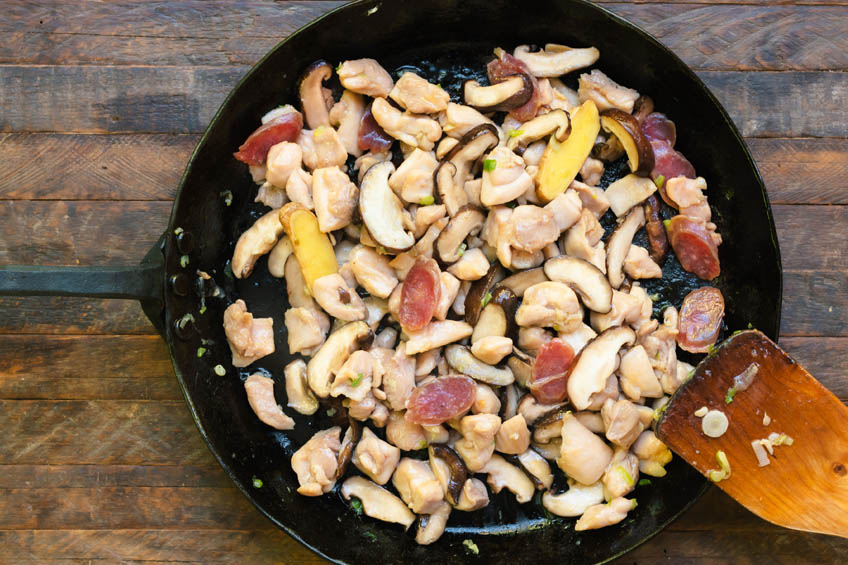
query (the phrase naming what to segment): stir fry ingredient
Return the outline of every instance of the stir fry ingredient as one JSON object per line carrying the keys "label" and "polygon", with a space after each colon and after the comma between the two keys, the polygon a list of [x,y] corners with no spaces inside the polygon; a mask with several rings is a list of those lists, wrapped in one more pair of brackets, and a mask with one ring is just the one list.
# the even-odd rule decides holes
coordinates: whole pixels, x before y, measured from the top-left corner
{"label": "stir fry ingredient", "polygon": [[[725,303],[718,288],[701,287],[653,320],[654,303],[638,280],[662,278],[665,258],[673,251],[683,268],[708,281],[719,275],[719,236],[706,198],[707,182],[675,147],[677,128],[646,96],[619,84],[596,68],[579,75],[575,92],[559,78],[591,66],[601,57],[597,49],[548,44],[538,52],[523,44],[510,53],[499,47],[486,68],[489,82],[467,81],[461,89],[462,103],[451,100],[451,93],[409,68],[393,77],[376,59],[345,60],[336,68],[321,60],[308,67],[298,83],[299,109],[288,105],[271,110],[236,153],[258,185],[256,201],[271,208],[240,236],[231,263],[236,278],[248,278],[266,253],[270,275],[285,279],[288,308],[284,315],[289,353],[303,355],[285,367],[286,408],[306,416],[325,412],[340,424],[315,433],[290,459],[303,496],[319,496],[336,489],[357,513],[409,528],[418,519],[415,541],[426,545],[440,539],[453,511],[469,512],[488,506],[491,492],[509,491],[521,505],[530,503],[538,489],[544,509],[557,516],[577,518],[576,531],[618,524],[636,507],[634,489],[664,475],[673,455],[651,430],[658,415],[693,367],[677,359],[677,347],[696,354],[710,350],[721,330]],[[254,317],[239,299],[225,312],[224,327],[236,367],[250,366],[275,351],[273,319]],[[274,397],[274,375],[256,372],[245,381],[248,401],[260,420],[279,431],[296,426]],[[728,428],[723,413],[704,409],[697,413],[707,434],[716,438]],[[630,172],[605,188],[599,187],[608,167]],[[730,475],[729,464],[720,451],[714,481]],[[740,390],[756,373],[756,367],[740,376]],[[602,220],[618,222],[606,236]]]}

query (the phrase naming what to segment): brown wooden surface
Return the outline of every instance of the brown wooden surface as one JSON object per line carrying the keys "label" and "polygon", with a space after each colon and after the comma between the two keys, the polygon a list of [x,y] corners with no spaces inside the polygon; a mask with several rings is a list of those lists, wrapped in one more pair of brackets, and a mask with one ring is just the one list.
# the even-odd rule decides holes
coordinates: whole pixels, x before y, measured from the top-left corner
{"label": "brown wooden surface", "polygon": [[[126,264],[139,261],[164,227],[176,186],[192,148],[225,95],[249,66],[284,36],[341,2],[199,1],[4,0],[0,14],[0,263],[63,264]],[[136,303],[88,299],[16,298],[0,300],[0,560],[4,563],[174,562],[315,563],[321,561],[266,521],[229,482],[203,444],[184,405],[164,348]],[[844,401],[848,399],[848,187],[848,126],[844,120],[848,88],[848,0],[642,0],[602,4],[648,29],[689,63],[721,99],[743,132],[766,181],[774,207],[785,270],[781,345]],[[784,530],[758,519],[714,488],[660,535],[623,558],[621,562],[752,563],[846,562],[848,541]]]}

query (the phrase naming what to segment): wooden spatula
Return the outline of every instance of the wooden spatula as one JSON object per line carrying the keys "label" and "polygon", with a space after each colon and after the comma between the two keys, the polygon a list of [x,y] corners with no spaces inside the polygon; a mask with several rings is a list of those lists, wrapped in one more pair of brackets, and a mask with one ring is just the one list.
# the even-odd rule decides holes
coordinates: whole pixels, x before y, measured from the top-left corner
{"label": "wooden spatula", "polygon": [[[730,477],[717,483],[720,488],[761,518],[788,528],[848,537],[848,408],[835,396],[761,332],[753,330],[740,332],[719,345],[714,353],[699,364],[690,380],[676,392],[657,426],[657,436],[676,453],[707,477],[710,470],[719,470],[716,454],[720,449],[726,454],[731,470]],[[725,434],[717,438],[709,438],[702,430],[702,419],[694,414],[703,406],[724,412],[730,424]],[[768,437],[773,431],[792,437],[792,445],[776,446],[767,466],[760,467],[751,442]],[[757,364],[757,372],[748,388],[735,394],[728,404],[728,390],[734,386],[734,379],[753,364]],[[771,422],[764,426],[765,413]]]}

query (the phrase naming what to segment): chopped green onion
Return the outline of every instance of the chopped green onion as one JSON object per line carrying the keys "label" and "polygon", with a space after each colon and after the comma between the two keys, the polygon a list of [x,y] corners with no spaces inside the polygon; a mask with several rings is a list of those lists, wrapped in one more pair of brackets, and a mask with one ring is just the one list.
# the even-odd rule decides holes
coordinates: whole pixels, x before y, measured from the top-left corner
{"label": "chopped green onion", "polygon": [[665,182],[665,178],[663,175],[659,175],[654,181],[656,185],[658,188],[662,188]]}
{"label": "chopped green onion", "polygon": [[514,129],[516,130],[511,130],[509,133],[509,137],[516,137],[520,136],[524,134],[524,130],[522,129]]}
{"label": "chopped green onion", "polygon": [[462,257],[467,249],[467,244],[465,243],[463,243],[459,246],[458,250],[458,254],[461,258]]}
{"label": "chopped green onion", "polygon": [[724,451],[719,449],[716,453],[716,458],[722,471],[725,472],[728,478],[731,474],[731,469],[729,461]]}
{"label": "chopped green onion", "polygon": [[351,506],[354,511],[358,514],[362,514],[363,510],[362,502],[357,498],[352,496],[351,501]]}
{"label": "chopped green onion", "polygon": [[654,421],[659,421],[659,420],[663,413],[667,410],[668,406],[669,403],[667,402],[653,412],[653,416],[652,416]]}
{"label": "chopped green onion", "polygon": [[479,549],[477,545],[470,539],[465,539],[462,543],[466,548],[469,552],[475,555],[479,555]]}
{"label": "chopped green onion", "polygon": [[326,415],[329,417],[333,417],[336,413],[336,409],[334,408],[330,408],[326,411]]}
{"label": "chopped green onion", "polygon": [[633,478],[629,472],[621,465],[616,468],[626,481],[629,486],[634,486],[635,482]]}
{"label": "chopped green onion", "polygon": [[481,308],[483,308],[491,301],[492,297],[492,296],[491,292],[487,292],[486,294],[481,301]]}
{"label": "chopped green onion", "polygon": [[428,195],[424,197],[423,197],[419,200],[419,204],[423,206],[428,206],[434,204],[434,198],[432,195]]}
{"label": "chopped green onion", "polygon": [[227,190],[220,193],[220,195],[224,198],[224,202],[227,207],[229,207],[232,203],[233,199],[233,195],[231,191]]}
{"label": "chopped green onion", "polygon": [[426,440],[425,439],[421,439],[423,440],[420,440],[416,448],[417,449],[419,450],[427,448],[428,444]]}
{"label": "chopped green onion", "polygon": [[639,486],[646,486],[652,484],[650,479],[640,479],[638,483]]}
{"label": "chopped green onion", "polygon": [[253,476],[252,483],[254,488],[262,488],[264,483],[261,479],[254,477]]}
{"label": "chopped green onion", "polygon": [[384,246],[380,245],[381,246],[377,246],[376,250],[379,254],[384,255],[387,253],[387,252]]}
{"label": "chopped green onion", "polygon": [[355,387],[359,386],[363,379],[363,374],[362,372],[358,372],[356,377],[350,380],[350,386]]}
{"label": "chopped green onion", "polygon": [[339,72],[341,67],[343,64],[343,62],[341,62],[335,67],[335,71],[338,73]]}
{"label": "chopped green onion", "polygon": [[729,404],[733,401],[735,396],[737,392],[737,389],[732,386],[728,388],[725,398],[725,404]]}
{"label": "chopped green onion", "polygon": [[174,235],[179,235],[183,233],[184,232],[183,228],[179,227],[178,227],[173,231]]}
{"label": "chopped green onion", "polygon": [[207,308],[204,304],[199,310],[199,314],[202,315],[206,313]]}
{"label": "chopped green onion", "polygon": [[207,349],[203,347],[199,347],[197,350],[197,357],[200,358],[204,356],[207,351]]}
{"label": "chopped green onion", "polygon": [[753,329],[754,326],[749,322],[747,325],[747,329]]}
{"label": "chopped green onion", "polygon": [[224,271],[225,276],[228,278],[232,279],[233,277],[233,273],[231,263],[228,261],[225,266]]}
{"label": "chopped green onion", "polygon": [[631,502],[631,510],[635,509],[638,505],[637,501],[636,499],[632,499]]}
{"label": "chopped green onion", "polygon": [[180,266],[184,268],[188,266],[190,259],[188,255],[182,255],[180,259]]}
{"label": "chopped green onion", "polygon": [[663,225],[667,230],[670,224],[670,220],[667,219],[663,221]]}
{"label": "chopped green onion", "polygon": [[490,172],[495,170],[497,166],[497,161],[494,159],[485,159],[483,163],[483,167],[484,171]]}
{"label": "chopped green onion", "polygon": [[177,323],[178,329],[184,329],[186,325],[190,322],[194,322],[195,320],[194,316],[190,313],[186,313]]}
{"label": "chopped green onion", "polygon": [[[370,541],[376,541],[377,537],[374,533],[366,531],[362,533],[363,537],[364,537]],[[378,9],[376,7],[372,9],[375,11]]]}
{"label": "chopped green onion", "polygon": [[226,374],[226,370],[222,365],[218,364],[213,369],[215,373],[219,376],[223,376]]}
{"label": "chopped green onion", "polygon": [[708,477],[711,482],[717,483],[726,478],[726,472],[719,470],[710,470],[708,473]]}

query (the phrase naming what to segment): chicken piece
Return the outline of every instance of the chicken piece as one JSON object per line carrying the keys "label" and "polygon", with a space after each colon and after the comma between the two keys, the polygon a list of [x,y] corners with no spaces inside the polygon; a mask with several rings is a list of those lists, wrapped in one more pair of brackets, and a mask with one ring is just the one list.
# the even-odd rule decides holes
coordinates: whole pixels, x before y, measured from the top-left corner
{"label": "chicken piece", "polygon": [[286,284],[286,290],[289,304],[293,307],[301,307],[314,310],[319,310],[318,305],[308,292],[299,262],[294,254],[288,257],[284,268]]}
{"label": "chicken piece", "polygon": [[459,316],[464,318],[465,314],[465,301],[472,284],[471,281],[463,281],[451,306],[451,310]]}
{"label": "chicken piece", "polygon": [[389,185],[405,202],[417,204],[427,200],[432,202],[434,186],[434,173],[438,165],[433,152],[415,148],[392,174],[389,179]]}
{"label": "chicken piece", "polygon": [[566,413],[562,419],[561,438],[562,442],[560,456],[557,460],[557,464],[568,476],[585,485],[590,485],[596,482],[601,478],[613,455],[613,450],[599,437],[582,425],[572,413]]}
{"label": "chicken piece", "polygon": [[548,462],[544,457],[532,449],[527,449],[517,457],[523,469],[534,481],[535,485],[538,490],[550,489],[553,483],[554,477]]}
{"label": "chicken piece", "polygon": [[572,227],[567,230],[564,239],[564,248],[565,254],[583,259],[593,264],[604,273],[606,273],[606,252],[600,239],[603,234],[603,230],[598,221],[589,209],[583,208],[579,219]]}
{"label": "chicken piece", "polygon": [[601,528],[619,523],[624,519],[629,511],[635,507],[634,501],[623,498],[615,498],[608,503],[594,505],[587,508],[584,514],[579,518],[574,527],[575,531],[582,531]]}
{"label": "chicken piece", "polygon": [[485,167],[482,176],[482,182],[480,194],[480,201],[484,206],[489,207],[500,204],[505,204],[517,198],[529,190],[534,188],[533,178],[526,172],[524,160],[505,146],[498,146],[485,156],[485,160],[490,163],[494,160],[494,167],[489,166]]}
{"label": "chicken piece", "polygon": [[[395,328],[387,327],[377,334],[375,335],[374,342],[374,347],[390,349],[394,348],[398,337],[398,332]],[[367,297],[365,300],[367,306]]]}
{"label": "chicken piece", "polygon": [[357,245],[351,252],[349,258],[351,267],[358,283],[372,295],[381,298],[388,298],[398,283],[394,270],[390,267],[388,258],[365,246]]}
{"label": "chicken piece", "polygon": [[492,456],[495,446],[494,438],[500,426],[501,421],[498,416],[490,414],[478,414],[463,417],[460,421],[460,431],[463,437],[457,441],[454,447],[465,463],[469,471],[476,472],[481,471]]}
{"label": "chicken piece", "polygon": [[513,343],[510,338],[502,336],[484,336],[471,346],[471,350],[473,355],[485,363],[492,365],[496,365],[502,361],[506,356],[512,353],[513,347]]}
{"label": "chicken piece", "polygon": [[438,122],[428,117],[411,114],[407,112],[401,112],[393,107],[384,98],[376,98],[372,104],[372,113],[376,121],[388,135],[413,147],[417,147],[426,151],[431,151],[443,132]]}
{"label": "chicken piece", "polygon": [[352,400],[360,402],[364,400],[371,389],[374,359],[367,351],[359,350],[352,353],[337,372],[331,386],[330,393],[332,397],[344,396]]}
{"label": "chicken piece", "polygon": [[645,474],[656,477],[664,477],[667,472],[663,467],[672,460],[672,453],[664,443],[657,438],[654,432],[650,430],[645,430],[632,445],[631,450],[639,459],[639,471]]}
{"label": "chicken piece", "polygon": [[569,286],[563,283],[552,281],[547,281],[531,286],[525,291],[522,304],[516,312],[515,321],[520,326],[554,327],[557,331],[568,332],[578,328],[582,322],[583,316],[583,311],[575,293]]}
{"label": "chicken piece", "polygon": [[578,81],[578,94],[581,103],[591,99],[596,105],[599,111],[615,108],[628,113],[632,113],[635,101],[639,98],[639,92],[619,85],[598,69],[594,69],[589,73],[581,74]]}
{"label": "chicken piece", "polygon": [[[643,309],[645,305],[642,295],[644,291],[639,287],[631,287],[631,292],[626,293],[618,290],[613,289],[612,308],[607,314],[599,314],[593,311],[590,315],[590,321],[593,327],[596,331],[601,332],[611,327],[627,324],[633,324],[640,325],[645,316]],[[648,317],[650,317],[650,307],[652,304],[648,297]],[[635,294],[632,290],[636,288],[640,288]]]}
{"label": "chicken piece", "polygon": [[274,394],[274,379],[258,374],[253,374],[247,378],[244,384],[249,404],[260,421],[278,430],[293,430],[296,422],[286,415],[276,401]]}
{"label": "chicken piece", "polygon": [[260,165],[249,165],[249,172],[254,183],[262,185],[265,182],[266,168],[264,163]]}
{"label": "chicken piece", "polygon": [[502,453],[518,455],[525,452],[529,448],[530,442],[530,432],[524,419],[519,413],[502,423],[495,438],[495,449]]}
{"label": "chicken piece", "polygon": [[280,187],[275,186],[266,181],[260,187],[254,200],[254,202],[259,202],[273,209],[279,209],[289,201],[285,189]]}
{"label": "chicken piece", "polygon": [[600,481],[592,485],[583,485],[572,480],[568,480],[569,488],[565,493],[553,494],[550,490],[542,495],[542,503],[545,509],[557,516],[570,517],[579,517],[591,506],[603,502],[604,498],[603,487]]}
{"label": "chicken piece", "polygon": [[428,545],[438,540],[444,532],[452,507],[444,501],[440,503],[439,508],[430,514],[421,516],[419,523],[419,528],[415,540],[420,545]]}
{"label": "chicken piece", "polygon": [[459,279],[465,281],[473,281],[482,278],[489,271],[490,265],[488,259],[480,248],[466,250],[457,262],[450,266],[447,271]]}
{"label": "chicken piece", "polygon": [[440,115],[439,121],[443,128],[444,133],[452,138],[459,139],[475,127],[484,123],[493,124],[495,123],[473,108],[463,105],[449,102],[447,108],[444,113]]}
{"label": "chicken piece", "polygon": [[677,338],[678,313],[675,307],[668,307],[664,312],[664,322],[653,332],[640,336],[637,332],[637,338],[640,344],[644,347],[656,375],[660,380],[663,391],[667,394],[673,394],[682,383],[678,378],[677,369],[676,338]]}
{"label": "chicken piece", "polygon": [[403,410],[406,406],[406,402],[415,387],[415,358],[406,354],[406,345],[402,342],[388,362],[384,364],[385,372],[382,378],[382,389],[386,395],[386,402],[391,410]]}
{"label": "chicken piece", "polygon": [[453,320],[447,320],[441,321],[437,320],[431,322],[421,330],[407,332],[409,337],[406,346],[407,354],[412,355],[440,347],[463,339],[470,336],[473,331],[473,327],[464,322]]}
{"label": "chicken piece", "polygon": [[313,174],[312,192],[316,215],[321,231],[326,233],[343,228],[351,223],[354,211],[358,205],[359,189],[338,166],[316,169]]}
{"label": "chicken piece", "polygon": [[666,195],[677,208],[680,214],[696,219],[706,224],[711,221],[711,211],[704,192],[707,188],[706,180],[702,177],[691,179],[681,175],[667,180],[664,187]]}
{"label": "chicken piece", "polygon": [[440,272],[440,294],[434,315],[435,320],[444,321],[452,304],[454,304],[460,289],[462,283],[455,276],[448,272]]}
{"label": "chicken piece", "polygon": [[622,448],[617,448],[613,457],[605,472],[602,480],[604,488],[604,495],[606,500],[611,500],[615,498],[622,497],[633,491],[639,479],[639,462],[637,457],[633,454]]}
{"label": "chicken piece", "polygon": [[300,486],[296,491],[300,494],[306,496],[319,496],[331,490],[335,483],[338,466],[337,462],[341,447],[340,436],[341,428],[337,426],[318,432],[291,456],[291,467],[297,475]]}
{"label": "chicken piece", "polygon": [[641,279],[662,278],[662,268],[650,258],[648,250],[643,247],[631,244],[624,262],[624,271],[630,278],[636,280]]}
{"label": "chicken piece", "polygon": [[340,167],[344,165],[347,159],[347,152],[334,128],[327,126],[321,126],[314,130],[303,129],[297,139],[297,143],[301,148],[303,153],[302,157],[304,165],[312,170],[336,166]]}
{"label": "chicken piece", "polygon": [[519,327],[518,345],[521,349],[529,353],[534,354],[545,344],[551,341],[554,337],[552,333],[540,327]]}
{"label": "chicken piece", "polygon": [[364,421],[370,418],[378,405],[382,406],[382,404],[378,403],[371,389],[366,392],[365,398],[361,401],[350,401],[347,408],[349,416],[355,420]]}
{"label": "chicken piece", "polygon": [[602,407],[601,412],[606,432],[605,436],[613,444],[626,449],[635,441],[644,429],[639,413],[635,405],[628,400],[624,399],[617,400],[607,399]]}
{"label": "chicken piece", "polygon": [[540,250],[549,244],[555,242],[559,236],[560,232],[553,213],[547,209],[533,205],[520,205],[513,210],[509,223],[510,236],[510,244],[514,249],[532,253]]}
{"label": "chicken piece", "polygon": [[455,508],[462,511],[474,511],[486,507],[489,502],[488,490],[483,482],[476,478],[468,478],[464,484]]}
{"label": "chicken piece", "polygon": [[422,114],[433,114],[447,109],[451,96],[441,87],[430,83],[413,72],[405,72],[395,84],[388,96],[410,112]]}
{"label": "chicken piece", "polygon": [[340,100],[332,108],[329,113],[330,124],[337,127],[338,136],[348,154],[358,157],[364,152],[358,146],[359,137],[359,131],[362,118],[365,113],[365,104],[362,95],[345,89]]}
{"label": "chicken piece", "polygon": [[529,252],[513,248],[511,248],[511,269],[518,271],[535,268],[541,266],[544,261],[545,257],[544,253],[540,250]]}
{"label": "chicken piece", "polygon": [[618,380],[614,373],[607,378],[607,380],[603,389],[591,395],[589,399],[589,404],[586,408],[587,411],[597,411],[601,410],[604,404],[609,400],[617,401],[620,397],[620,392]]}
{"label": "chicken piece", "polygon": [[475,382],[476,392],[474,401],[470,409],[473,414],[492,414],[496,415],[500,412],[501,404],[500,399],[491,387],[483,383]]}
{"label": "chicken piece", "polygon": [[581,201],[583,208],[588,209],[597,220],[606,213],[606,211],[610,208],[611,204],[604,190],[598,187],[591,186],[582,182],[574,180],[568,188],[576,192]]}
{"label": "chicken piece", "polygon": [[285,141],[272,146],[269,150],[266,165],[266,180],[276,187],[285,187],[292,172],[301,168],[303,152],[298,144]]}
{"label": "chicken piece", "polygon": [[417,380],[421,377],[425,377],[435,370],[436,367],[441,356],[440,350],[432,350],[416,355],[416,364],[415,375]]}
{"label": "chicken piece", "polygon": [[352,462],[358,469],[379,485],[385,485],[391,477],[400,459],[400,449],[382,440],[368,428],[364,426],[361,438],[353,451]]}
{"label": "chicken piece", "polygon": [[574,189],[568,189],[564,192],[545,205],[544,209],[553,214],[554,221],[560,233],[570,228],[579,220],[582,209],[582,203],[578,194]]}
{"label": "chicken piece", "polygon": [[273,328],[273,318],[255,318],[249,313],[243,300],[239,299],[225,309],[223,325],[232,355],[232,364],[236,367],[245,367],[257,360],[275,352]]}
{"label": "chicken piece", "polygon": [[507,462],[504,458],[499,455],[492,455],[485,465],[481,470],[481,472],[488,474],[487,482],[495,493],[499,493],[505,487],[516,496],[516,500],[520,505],[530,501],[535,493],[535,488],[533,483],[527,475],[519,468]]}
{"label": "chicken piece", "polygon": [[312,175],[302,169],[297,169],[291,173],[285,186],[287,197],[293,202],[297,202],[310,210],[314,210],[314,204],[312,196]]}
{"label": "chicken piece", "polygon": [[306,308],[289,308],[285,314],[285,323],[287,330],[287,336],[289,352],[293,354],[300,353],[307,355],[313,354],[324,341],[330,328],[330,320],[324,313],[316,309]]}
{"label": "chicken piece", "polygon": [[583,183],[594,187],[599,185],[604,171],[604,165],[602,161],[591,157],[587,157],[579,172]]}
{"label": "chicken piece", "polygon": [[659,381],[655,374],[647,353],[642,345],[637,345],[621,355],[619,370],[621,390],[631,399],[637,402],[641,397],[658,398],[664,394]]}
{"label": "chicken piece", "polygon": [[340,274],[334,273],[319,278],[313,284],[313,297],[324,310],[330,315],[341,320],[350,321],[364,320],[367,316],[367,309],[364,303],[355,290],[350,288]]}
{"label": "chicken piece", "polygon": [[287,365],[284,370],[286,394],[288,401],[287,406],[301,414],[308,415],[314,414],[318,410],[319,404],[316,398],[308,386],[307,377],[307,367],[305,362],[301,359],[296,359]]}
{"label": "chicken piece", "polygon": [[348,288],[352,289],[356,289],[358,283],[352,267],[350,263],[346,263],[341,265],[338,269],[338,274],[341,276]]}
{"label": "chicken piece", "polygon": [[424,235],[429,227],[436,222],[446,216],[446,206],[443,204],[436,205],[420,206],[416,209],[414,217],[414,234],[417,239]]}
{"label": "chicken piece", "polygon": [[236,278],[247,278],[252,272],[256,262],[261,256],[271,251],[283,233],[283,228],[280,218],[279,210],[272,210],[255,221],[253,225],[240,236],[236,244],[233,255],[231,265],[233,273]]}
{"label": "chicken piece", "polygon": [[441,485],[436,478],[427,462],[404,457],[400,461],[392,477],[392,483],[408,507],[417,514],[430,514],[438,510],[444,500],[444,496]]}
{"label": "chicken piece", "polygon": [[393,87],[393,80],[389,74],[376,60],[368,58],[344,61],[338,68],[337,72],[340,82],[347,90],[373,97],[384,97],[388,96]]}
{"label": "chicken piece", "polygon": [[389,442],[398,447],[404,451],[411,451],[427,448],[427,442],[422,427],[405,419],[404,412],[398,411],[390,412],[386,426],[386,436]]}

